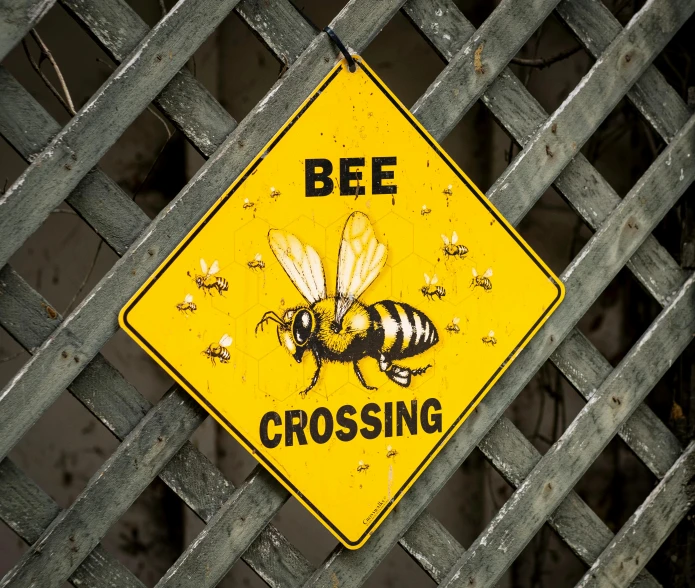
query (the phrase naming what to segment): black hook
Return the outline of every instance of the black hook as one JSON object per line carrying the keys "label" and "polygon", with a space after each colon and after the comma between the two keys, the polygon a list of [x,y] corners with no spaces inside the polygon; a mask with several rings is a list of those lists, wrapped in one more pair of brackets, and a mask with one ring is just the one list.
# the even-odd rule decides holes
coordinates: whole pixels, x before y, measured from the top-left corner
{"label": "black hook", "polygon": [[354,59],[340,39],[330,26],[326,26],[324,30],[340,50],[346,59],[348,66],[349,71],[353,74],[356,70],[356,63]]}

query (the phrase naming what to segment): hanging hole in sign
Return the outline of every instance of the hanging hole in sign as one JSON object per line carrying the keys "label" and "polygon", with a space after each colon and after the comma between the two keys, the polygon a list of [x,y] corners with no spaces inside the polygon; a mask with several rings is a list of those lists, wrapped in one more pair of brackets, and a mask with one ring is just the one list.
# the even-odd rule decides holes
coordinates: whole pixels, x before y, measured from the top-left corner
{"label": "hanging hole in sign", "polygon": [[357,66],[356,62],[343,43],[334,31],[329,26],[325,26],[324,30],[328,35],[329,37],[336,45],[340,50],[344,56],[347,62],[349,71],[353,74],[356,70]]}

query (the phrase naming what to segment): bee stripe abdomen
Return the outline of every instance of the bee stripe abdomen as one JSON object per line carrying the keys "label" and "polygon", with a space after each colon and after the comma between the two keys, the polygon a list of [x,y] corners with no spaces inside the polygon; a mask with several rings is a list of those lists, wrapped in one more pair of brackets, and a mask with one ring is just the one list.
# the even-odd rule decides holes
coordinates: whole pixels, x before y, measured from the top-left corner
{"label": "bee stripe abdomen", "polygon": [[372,308],[378,315],[377,320],[371,319],[377,324],[381,326],[380,330],[383,338],[380,347],[380,351],[386,355],[398,352],[401,348],[403,336],[399,323],[399,317],[394,303],[390,301],[384,301],[374,304],[370,309],[370,315]]}

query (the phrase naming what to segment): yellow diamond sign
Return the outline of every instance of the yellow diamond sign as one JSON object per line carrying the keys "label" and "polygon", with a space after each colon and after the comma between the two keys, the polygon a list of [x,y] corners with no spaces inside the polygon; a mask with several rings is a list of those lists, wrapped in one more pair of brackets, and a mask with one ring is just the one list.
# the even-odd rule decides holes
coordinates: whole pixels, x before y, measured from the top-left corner
{"label": "yellow diamond sign", "polygon": [[328,76],[125,307],[120,316],[121,326],[349,548],[359,548],[377,527],[560,302],[564,292],[562,284],[360,58],[353,74],[343,60]]}

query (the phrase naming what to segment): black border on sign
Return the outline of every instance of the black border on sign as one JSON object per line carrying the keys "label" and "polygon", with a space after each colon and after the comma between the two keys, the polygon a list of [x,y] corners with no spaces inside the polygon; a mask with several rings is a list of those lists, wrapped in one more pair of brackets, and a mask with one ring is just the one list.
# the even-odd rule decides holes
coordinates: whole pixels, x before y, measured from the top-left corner
{"label": "black border on sign", "polygon": [[[213,413],[232,430],[264,465],[289,488],[306,503],[321,520],[347,545],[356,547],[368,536],[387,511],[389,506],[397,500],[415,477],[419,475],[425,464],[440,447],[462,420],[467,417],[471,408],[486,391],[499,372],[509,364],[513,357],[524,344],[536,328],[554,307],[562,295],[562,289],[555,277],[543,266],[525,244],[504,222],[500,223],[554,285],[557,289],[557,296],[509,355],[462,412],[391,499],[384,506],[357,541],[351,541],[344,536],[323,513],[270,462],[255,448],[253,444],[206,399],[204,395],[188,382],[157,350],[152,347],[128,321],[128,314],[168,267],[205,226],[208,222],[264,160],[263,156],[257,159],[225,197],[218,201],[211,212],[177,249],[175,253],[156,273],[149,281],[146,287],[132,300],[123,314],[123,320],[129,329],[177,378],[205,404],[209,412]],[[401,106],[374,76],[371,72],[358,61],[357,64],[363,71],[428,144],[450,168],[455,175],[464,183],[496,220],[502,221],[500,215],[468,180],[456,168],[440,148],[416,123],[412,114]],[[345,69],[342,65],[324,82],[283,130],[267,147],[263,155],[271,151],[328,86]]]}

